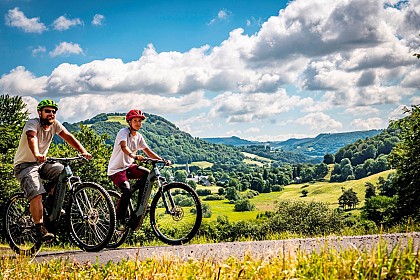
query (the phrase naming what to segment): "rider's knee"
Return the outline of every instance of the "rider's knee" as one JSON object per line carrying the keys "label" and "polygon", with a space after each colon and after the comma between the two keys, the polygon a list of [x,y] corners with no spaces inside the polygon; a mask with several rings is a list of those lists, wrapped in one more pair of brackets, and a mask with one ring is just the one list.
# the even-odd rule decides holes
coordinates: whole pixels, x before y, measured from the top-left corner
{"label": "rider's knee", "polygon": [[130,189],[131,189],[130,185],[128,181],[125,181],[121,183],[118,187],[123,194],[128,193],[130,193]]}

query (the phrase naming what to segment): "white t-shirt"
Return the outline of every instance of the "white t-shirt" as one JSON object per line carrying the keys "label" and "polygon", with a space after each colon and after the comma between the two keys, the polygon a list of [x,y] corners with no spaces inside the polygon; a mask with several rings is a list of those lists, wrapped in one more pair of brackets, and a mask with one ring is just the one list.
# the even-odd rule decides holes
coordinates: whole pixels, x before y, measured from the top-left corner
{"label": "white t-shirt", "polygon": [[53,139],[54,134],[59,134],[63,130],[67,131],[65,127],[56,119],[53,125],[49,126],[47,130],[42,127],[39,118],[34,118],[28,120],[25,125],[22,132],[18,148],[14,158],[14,165],[26,162],[35,162],[38,160],[36,158],[30,150],[26,134],[27,131],[34,131],[37,133],[38,143],[38,147],[39,151],[42,155],[46,155]]}
{"label": "white t-shirt", "polygon": [[138,131],[135,136],[131,136],[129,128],[122,128],[118,133],[115,140],[113,150],[108,166],[108,170],[107,175],[110,176],[116,173],[127,169],[135,160],[128,155],[123,152],[120,145],[122,141],[126,141],[126,145],[131,151],[135,153],[139,150],[142,150],[148,147],[142,135]]}

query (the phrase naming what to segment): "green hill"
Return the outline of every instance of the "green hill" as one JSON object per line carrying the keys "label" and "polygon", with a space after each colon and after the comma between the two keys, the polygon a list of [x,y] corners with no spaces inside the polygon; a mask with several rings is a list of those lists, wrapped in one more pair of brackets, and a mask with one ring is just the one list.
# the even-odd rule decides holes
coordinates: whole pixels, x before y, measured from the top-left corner
{"label": "green hill", "polygon": [[[150,148],[158,154],[176,163],[181,164],[204,161],[214,163],[233,164],[237,164],[243,161],[244,157],[239,149],[230,146],[213,144],[198,138],[193,137],[189,134],[182,131],[172,123],[165,119],[159,116],[151,114],[146,114],[147,118],[143,123],[141,132]],[[91,119],[81,122],[72,124],[68,123],[62,123],[69,131],[79,131],[81,123],[90,126],[94,131],[100,135],[107,134],[109,138],[106,143],[112,145],[119,130],[127,126],[124,118],[125,114],[115,113],[109,114],[100,114]]]}

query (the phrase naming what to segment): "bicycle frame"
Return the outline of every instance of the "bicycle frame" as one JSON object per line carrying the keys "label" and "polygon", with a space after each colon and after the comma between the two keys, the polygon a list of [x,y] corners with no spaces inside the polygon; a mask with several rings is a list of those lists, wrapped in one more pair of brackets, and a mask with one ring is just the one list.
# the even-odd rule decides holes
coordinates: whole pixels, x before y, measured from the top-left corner
{"label": "bicycle frame", "polygon": [[[51,213],[48,218],[49,222],[57,221],[60,217],[62,208],[64,204],[64,201],[67,191],[70,190],[72,191],[74,189],[74,185],[71,181],[76,181],[77,183],[81,183],[80,177],[74,176],[69,165],[67,161],[58,161],[65,166],[64,167],[63,171],[60,173],[57,185],[55,188],[54,195],[53,207],[52,208]],[[52,157],[51,160],[55,160]]]}
{"label": "bicycle frame", "polygon": [[137,221],[135,230],[139,229],[142,225],[146,214],[147,205],[150,198],[153,187],[153,184],[156,180],[158,183],[158,189],[160,192],[161,188],[161,182],[157,179],[160,177],[160,173],[159,169],[156,164],[154,164],[152,169],[148,175],[142,195],[139,195],[138,198],[137,208],[133,214],[131,215],[134,215]]}

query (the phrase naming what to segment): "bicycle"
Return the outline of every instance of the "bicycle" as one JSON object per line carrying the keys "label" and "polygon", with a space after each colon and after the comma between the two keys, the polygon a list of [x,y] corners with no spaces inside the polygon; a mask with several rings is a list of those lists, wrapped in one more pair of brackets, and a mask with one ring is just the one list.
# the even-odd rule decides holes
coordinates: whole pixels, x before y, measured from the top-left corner
{"label": "bicycle", "polygon": [[[175,182],[167,183],[165,178],[160,174],[160,170],[166,166],[166,161],[148,158],[146,158],[141,161],[152,166],[141,194],[140,191],[139,180],[133,185],[132,190],[130,203],[127,212],[129,218],[125,223],[125,230],[116,230],[107,248],[117,248],[125,242],[130,230],[135,231],[142,226],[145,216],[149,213],[150,224],[155,235],[163,242],[170,245],[181,245],[190,241],[196,234],[201,224],[202,218],[202,209],[201,202],[195,190],[186,184],[179,182]],[[113,200],[115,206],[121,195],[118,191],[108,190]],[[137,204],[134,208],[133,201],[133,194],[138,191]],[[149,200],[151,202],[149,207]],[[117,229],[119,224],[117,223]]]}
{"label": "bicycle", "polygon": [[[63,165],[64,169],[59,176],[58,182],[54,190],[54,196],[51,210],[47,214],[46,205],[47,195],[43,197],[44,211],[44,223],[48,230],[53,233],[57,232],[59,226],[64,222],[66,227],[69,231],[71,239],[79,248],[85,251],[94,252],[99,251],[106,247],[113,235],[115,227],[115,209],[111,198],[107,191],[101,186],[95,183],[89,182],[82,182],[80,178],[74,175],[69,165],[71,161],[82,160],[87,160],[81,156],[69,158],[57,158],[51,157],[47,159],[46,163],[52,163],[57,162]],[[23,192],[19,192],[12,195],[7,202],[4,214],[4,230],[7,242],[13,251],[19,255],[33,255],[37,253],[43,243],[36,236],[35,225],[32,218],[29,207],[29,202],[25,197]],[[63,207],[67,207],[66,208],[63,213]]]}

